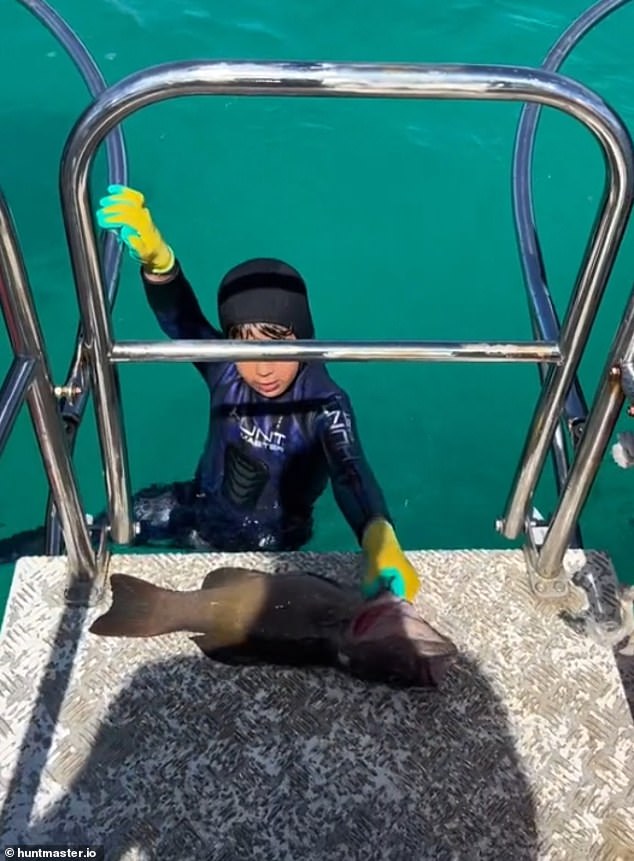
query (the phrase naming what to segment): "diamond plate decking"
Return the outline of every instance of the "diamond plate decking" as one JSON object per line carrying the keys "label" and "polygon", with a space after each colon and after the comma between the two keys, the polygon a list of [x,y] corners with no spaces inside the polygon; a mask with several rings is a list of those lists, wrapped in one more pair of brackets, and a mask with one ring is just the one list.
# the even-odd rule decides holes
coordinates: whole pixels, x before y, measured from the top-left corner
{"label": "diamond plate decking", "polygon": [[[29,844],[66,841],[106,845],[106,859],[157,859],[161,861],[294,861],[330,859],[357,861],[520,861],[524,859],[634,860],[634,726],[612,652],[573,632],[557,617],[562,606],[540,603],[528,592],[521,552],[474,551],[409,553],[423,577],[427,617],[460,646],[462,656],[439,692],[399,692],[363,684],[336,671],[229,667],[211,664],[183,633],[142,641],[98,638],[87,633],[88,624],[109,604],[109,594],[98,608],[60,612],[53,595],[61,580],[62,560],[24,559],[18,564],[0,649],[0,777],[2,785],[2,842]],[[326,570],[344,580],[357,576],[355,555],[244,556],[115,556],[110,567],[179,588],[197,588],[207,570],[225,564]]]}

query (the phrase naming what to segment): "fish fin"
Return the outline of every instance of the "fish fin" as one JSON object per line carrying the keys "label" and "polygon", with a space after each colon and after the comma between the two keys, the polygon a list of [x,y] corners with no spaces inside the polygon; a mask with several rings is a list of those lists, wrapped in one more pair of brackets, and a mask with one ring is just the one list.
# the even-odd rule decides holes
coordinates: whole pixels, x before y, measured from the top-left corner
{"label": "fish fin", "polygon": [[103,636],[142,637],[154,636],[166,632],[166,616],[162,599],[168,591],[141,579],[126,574],[113,574],[110,579],[112,591],[112,603],[107,612],[95,620],[89,629],[91,633]]}
{"label": "fish fin", "polygon": [[[203,581],[201,589],[209,589],[228,584],[235,583],[237,579],[244,581],[256,578],[276,576],[259,570],[240,567],[226,566],[209,571]],[[329,576],[311,571],[302,572],[294,571],[293,574],[300,574],[307,578],[312,577],[328,583],[340,589],[344,588],[341,583]],[[292,572],[282,571],[279,573],[283,575]]]}
{"label": "fish fin", "polygon": [[223,566],[209,571],[205,577],[202,584],[202,589],[210,589],[224,585],[234,583],[238,580],[245,580],[251,578],[258,578],[266,575],[259,571],[240,567]]}

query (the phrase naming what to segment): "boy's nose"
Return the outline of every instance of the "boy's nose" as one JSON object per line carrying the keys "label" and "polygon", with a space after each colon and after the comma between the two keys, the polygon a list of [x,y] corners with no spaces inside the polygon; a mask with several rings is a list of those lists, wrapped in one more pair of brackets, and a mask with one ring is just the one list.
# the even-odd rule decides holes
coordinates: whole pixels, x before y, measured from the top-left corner
{"label": "boy's nose", "polygon": [[256,366],[256,375],[262,378],[267,377],[271,375],[273,370],[271,364],[268,362],[259,362]]}

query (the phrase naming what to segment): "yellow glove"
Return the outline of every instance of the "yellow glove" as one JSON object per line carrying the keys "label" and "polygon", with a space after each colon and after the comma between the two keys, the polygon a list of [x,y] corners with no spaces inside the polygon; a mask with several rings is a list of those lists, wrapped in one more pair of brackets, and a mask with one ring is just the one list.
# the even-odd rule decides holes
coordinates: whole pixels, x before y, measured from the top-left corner
{"label": "yellow glove", "polygon": [[119,237],[127,246],[132,257],[139,262],[151,273],[162,274],[169,272],[174,267],[175,259],[173,251],[165,242],[153,222],[151,214],[145,205],[144,196],[138,191],[121,185],[109,185],[108,190],[109,194],[100,200],[100,207],[97,213],[99,227],[116,231]]}
{"label": "yellow glove", "polygon": [[374,519],[366,528],[361,541],[366,560],[366,571],[361,587],[364,597],[373,598],[380,592],[386,589],[409,602],[413,601],[420,587],[417,573],[401,549],[392,526],[383,519]]}

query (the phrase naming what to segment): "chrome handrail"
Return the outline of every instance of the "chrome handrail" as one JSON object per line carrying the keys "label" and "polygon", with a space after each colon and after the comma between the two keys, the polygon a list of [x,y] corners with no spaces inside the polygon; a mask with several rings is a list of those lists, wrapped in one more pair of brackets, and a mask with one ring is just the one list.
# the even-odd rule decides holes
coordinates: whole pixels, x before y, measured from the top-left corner
{"label": "chrome handrail", "polygon": [[[515,141],[512,172],[512,193],[515,228],[534,336],[546,339],[559,338],[560,324],[555,306],[548,287],[545,264],[537,231],[532,188],[532,176],[533,156],[541,106],[527,103],[521,110]],[[556,487],[558,498],[563,492],[570,468],[570,463],[564,430],[567,429],[574,452],[584,431],[588,409],[582,386],[576,374],[564,405],[564,413],[553,437],[552,452]],[[551,72],[558,72],[572,51],[595,26],[632,0],[599,0],[576,18],[558,38],[547,53],[540,67]],[[615,603],[605,599],[606,586],[596,572],[587,569],[583,580],[590,606],[597,622],[605,624],[615,617]],[[569,530],[568,545],[574,547],[583,547],[580,524],[577,519]],[[542,575],[549,571],[556,576],[559,566],[558,553],[553,560],[542,559]],[[549,368],[541,364],[538,368],[542,386]],[[529,538],[533,540],[533,530],[529,527]]]}
{"label": "chrome handrail", "polygon": [[[514,148],[512,174],[513,212],[521,264],[535,335],[548,340],[557,340],[560,330],[560,323],[548,286],[544,262],[536,226],[531,177],[536,134],[542,107],[536,104],[525,104],[520,114]],[[552,72],[558,72],[565,61],[581,40],[598,24],[631,0],[601,0],[582,12],[558,38],[546,55],[540,68]],[[588,411],[586,400],[580,382],[575,376],[563,410],[574,447],[578,443]],[[558,493],[561,492],[569,467],[563,436],[553,450]],[[546,369],[540,367],[542,383]]]}
{"label": "chrome handrail", "polygon": [[[194,95],[266,95],[524,101],[541,103],[560,109],[581,121],[597,138],[603,150],[608,175],[601,208],[562,327],[560,347],[564,361],[551,369],[533,416],[503,529],[508,538],[519,534],[593,322],[631,210],[634,187],[634,157],[630,135],[620,119],[595,92],[568,78],[540,70],[499,66],[339,64],[199,61],[167,64],[134,74],[108,89],[82,115],[69,135],[61,162],[60,185],[65,224],[82,318],[93,336],[92,369],[97,422],[106,478],[107,496],[113,539],[124,544],[132,541],[134,532],[130,512],[129,474],[115,357],[121,358],[123,346],[114,342],[109,310],[103,296],[87,178],[97,146],[113,127],[142,107],[171,98]],[[260,357],[300,357],[303,346],[295,343],[296,354],[280,343],[257,346]],[[154,358],[187,349],[180,343],[149,342],[142,351],[154,350]],[[195,350],[199,359],[218,357],[218,346],[202,341]],[[341,349],[352,358],[356,349],[346,342],[329,343],[330,353]],[[384,357],[396,358],[402,346],[387,347],[379,341]],[[223,356],[229,359],[245,347],[227,342]],[[364,360],[363,350],[356,350],[356,359]],[[430,344],[419,346],[421,354]],[[315,342],[318,353],[323,344]]]}
{"label": "chrome handrail", "polygon": [[369,361],[480,362],[513,362],[562,364],[563,359],[557,344],[543,341],[525,342],[496,342],[388,341],[377,342],[357,341],[339,342],[294,340],[276,345],[274,350],[265,342],[223,340],[219,341],[175,340],[170,342],[150,341],[124,341],[113,343],[110,353],[110,360],[117,363],[170,361],[183,362],[220,361],[257,361],[275,355],[277,360],[322,361]]}
{"label": "chrome handrail", "polygon": [[0,302],[15,360],[3,387],[8,394],[4,404],[9,407],[14,420],[19,405],[26,398],[49,484],[64,532],[71,583],[83,581],[92,584],[100,573],[96,555],[93,550],[62,420],[58,410],[42,334],[18,242],[14,223],[4,196],[0,191]]}
{"label": "chrome handrail", "polygon": [[561,548],[565,546],[589,494],[625,400],[621,379],[622,366],[630,364],[634,359],[634,292],[633,288],[620,325],[610,349],[610,353],[600,380],[580,442],[539,553],[539,569],[542,576],[554,578],[559,570],[563,556]]}
{"label": "chrome handrail", "polygon": [[[55,38],[74,64],[92,97],[96,98],[108,85],[93,57],[73,30],[55,10],[44,0],[18,0]],[[89,395],[89,376],[84,355],[84,336],[80,322],[76,336],[75,350],[70,362],[65,384],[59,388],[60,392],[59,407],[65,424],[68,443],[72,453]],[[117,295],[123,249],[113,234],[107,230],[102,237],[101,253],[106,295],[109,305],[113,305]],[[127,184],[128,171],[125,144],[122,129],[118,126],[105,140],[108,184]],[[46,510],[46,529],[45,550],[48,555],[57,555],[61,552],[62,536],[59,526],[59,518],[52,503],[52,498],[49,491]]]}

